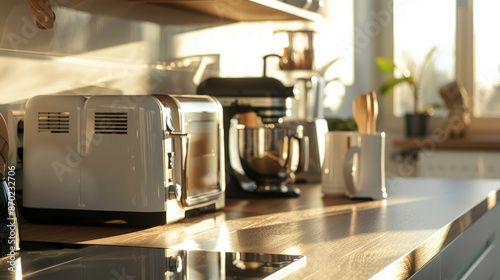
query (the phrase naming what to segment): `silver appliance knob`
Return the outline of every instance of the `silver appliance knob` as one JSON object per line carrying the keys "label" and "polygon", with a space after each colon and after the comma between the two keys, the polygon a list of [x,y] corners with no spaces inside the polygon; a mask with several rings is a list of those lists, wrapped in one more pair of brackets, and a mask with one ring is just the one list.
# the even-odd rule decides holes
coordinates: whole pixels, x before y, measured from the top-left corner
{"label": "silver appliance knob", "polygon": [[171,185],[169,188],[169,198],[172,199],[176,199],[180,201],[182,194],[182,187],[178,184],[174,184],[176,185]]}
{"label": "silver appliance knob", "polygon": [[183,264],[182,257],[178,255],[179,256],[173,257],[168,257],[167,260],[167,271],[170,271],[176,273],[181,273],[183,269]]}

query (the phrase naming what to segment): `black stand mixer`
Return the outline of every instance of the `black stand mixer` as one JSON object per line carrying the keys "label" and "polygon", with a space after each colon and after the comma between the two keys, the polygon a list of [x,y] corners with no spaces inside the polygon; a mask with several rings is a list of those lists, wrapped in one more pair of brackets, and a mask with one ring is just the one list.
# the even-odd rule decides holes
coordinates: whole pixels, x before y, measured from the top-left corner
{"label": "black stand mixer", "polygon": [[[289,175],[304,167],[303,163],[306,159],[302,158],[298,160],[298,167],[290,168],[290,157],[292,142],[295,141],[299,143],[299,149],[303,150],[306,145],[300,135],[296,135],[295,131],[289,131],[280,127],[281,119],[287,112],[287,98],[293,98],[293,87],[286,87],[277,79],[265,77],[253,78],[210,78],[201,83],[198,87],[197,94],[215,96],[223,106],[224,122],[224,136],[226,175],[226,197],[295,197],[300,195],[300,189],[289,187]],[[239,129],[238,133],[241,141],[235,141],[233,136],[235,124],[233,120],[236,116],[246,112],[255,112],[262,122],[261,126],[254,131]],[[248,165],[248,160],[242,159],[247,154],[256,154],[258,150],[263,150],[265,146],[275,146],[273,151],[260,151],[267,155],[278,150],[286,150],[278,154],[286,156],[278,159],[281,163],[270,162],[269,158],[258,158]],[[256,169],[269,167],[277,165],[283,166],[282,170],[268,176],[252,168],[252,164]],[[279,129],[283,131],[282,135],[271,139]],[[281,184],[272,182],[271,176],[276,177],[277,181],[282,180]],[[253,135],[260,135],[259,139],[247,138]],[[241,161],[235,160],[237,153]]]}

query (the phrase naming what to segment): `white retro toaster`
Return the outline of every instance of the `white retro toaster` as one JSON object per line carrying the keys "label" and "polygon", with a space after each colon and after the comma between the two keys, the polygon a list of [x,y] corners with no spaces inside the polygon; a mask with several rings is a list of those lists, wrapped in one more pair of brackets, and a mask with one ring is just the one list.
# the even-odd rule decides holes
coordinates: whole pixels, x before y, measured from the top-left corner
{"label": "white retro toaster", "polygon": [[149,226],[169,223],[184,218],[187,211],[198,211],[223,208],[225,203],[225,186],[222,108],[218,101],[210,96],[164,95],[72,96],[44,95],[31,98],[26,104],[25,121],[23,209],[23,217],[35,220],[88,218],[102,220],[124,220],[129,223]]}

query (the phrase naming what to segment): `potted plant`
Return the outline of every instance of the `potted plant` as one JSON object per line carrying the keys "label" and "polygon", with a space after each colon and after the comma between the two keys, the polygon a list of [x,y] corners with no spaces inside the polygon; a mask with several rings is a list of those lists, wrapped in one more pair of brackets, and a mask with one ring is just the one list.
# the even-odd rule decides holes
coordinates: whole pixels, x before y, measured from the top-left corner
{"label": "potted plant", "polygon": [[[421,101],[420,80],[427,65],[431,59],[437,47],[433,47],[426,55],[423,63],[418,70],[418,72],[414,73],[407,69],[402,69],[397,66],[392,59],[381,57],[376,57],[375,62],[379,70],[383,73],[392,75],[392,77],[383,84],[380,90],[382,95],[392,92],[395,86],[406,83],[412,88],[414,101],[414,111],[405,115],[405,121],[406,137],[418,137],[425,136],[426,134],[427,121],[429,116],[428,112],[428,108],[421,109]],[[402,74],[399,76],[394,76],[396,71]]]}

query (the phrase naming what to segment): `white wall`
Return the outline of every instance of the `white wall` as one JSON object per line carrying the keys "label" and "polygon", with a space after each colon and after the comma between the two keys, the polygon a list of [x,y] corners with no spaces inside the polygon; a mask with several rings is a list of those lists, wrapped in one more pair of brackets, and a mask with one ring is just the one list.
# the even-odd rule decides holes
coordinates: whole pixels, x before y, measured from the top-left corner
{"label": "white wall", "polygon": [[[326,74],[330,77],[341,77],[346,84],[351,84],[353,77],[353,55],[345,50],[345,45],[352,46],[353,35],[352,30],[352,1],[338,0],[329,0],[320,11],[324,19],[320,22],[296,21],[254,22],[247,22],[223,24],[217,26],[212,23],[198,24],[166,25],[162,26],[162,59],[187,56],[195,54],[221,53],[220,72],[221,76],[229,77],[262,76],[263,63],[262,56],[275,52],[273,44],[273,33],[278,30],[317,30],[316,43],[316,65],[320,68],[330,61],[338,57],[342,58],[332,66]],[[277,61],[270,59],[268,63],[268,75],[273,76],[288,76],[278,70]]]}
{"label": "white wall", "polygon": [[[328,78],[341,77],[346,87],[345,95],[339,98],[340,103],[337,110],[326,110],[326,116],[345,118],[352,116],[352,101],[356,95],[369,90],[377,90],[382,79],[373,62],[376,55],[392,56],[392,38],[392,19],[386,20],[384,14],[392,1],[386,0],[367,1],[363,0],[329,0],[321,12],[325,19],[318,23],[299,21],[228,23],[222,20],[170,9],[158,5],[130,2],[126,0],[51,0],[56,14],[54,30],[42,31],[35,28],[32,16],[25,1],[13,0],[0,0],[0,101],[0,105],[25,100],[31,96],[66,91],[95,94],[104,93],[142,94],[172,89],[165,84],[174,84],[178,80],[176,76],[155,68],[171,58],[205,54],[220,54],[220,75],[225,76],[262,76],[262,56],[273,52],[273,31],[278,30],[314,29],[318,32],[317,65],[321,66],[333,59],[342,58],[326,72]],[[394,117],[392,113],[392,97],[380,98],[379,130],[387,133],[387,158],[391,157],[393,139],[402,136],[402,120]],[[407,175],[397,171],[398,166],[388,160],[388,174]],[[282,75],[271,62],[268,72],[272,77]]]}
{"label": "white wall", "polygon": [[108,87],[118,91],[130,91],[147,79],[149,65],[159,59],[160,24],[124,19],[90,13],[62,6],[56,1],[52,2],[56,18],[55,27],[51,30],[42,31],[35,27],[33,17],[25,1],[11,0],[1,0],[0,17],[0,72],[4,74],[0,75],[0,105],[26,99],[34,95],[92,87]]}

